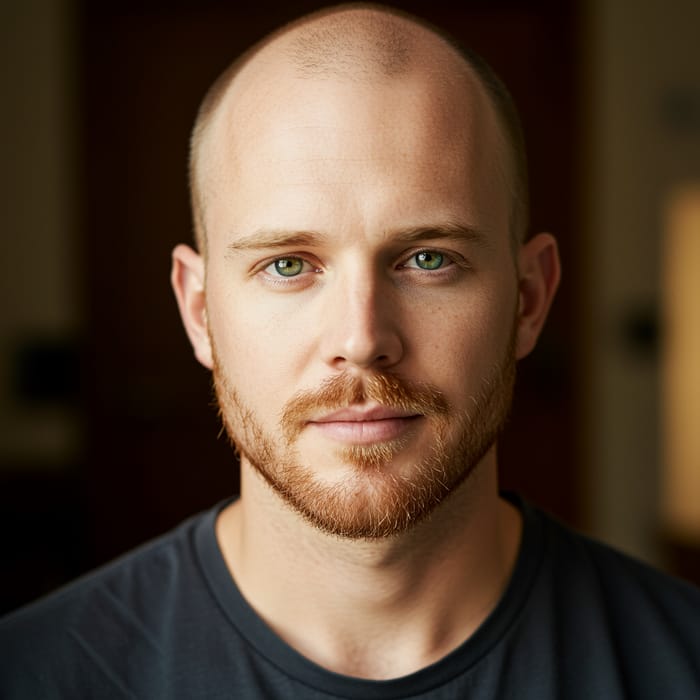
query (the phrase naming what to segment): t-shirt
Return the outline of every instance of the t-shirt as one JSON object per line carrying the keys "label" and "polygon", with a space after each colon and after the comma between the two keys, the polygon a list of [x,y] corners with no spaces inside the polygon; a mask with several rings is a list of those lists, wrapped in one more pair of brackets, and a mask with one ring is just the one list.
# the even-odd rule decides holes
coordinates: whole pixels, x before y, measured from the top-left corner
{"label": "t-shirt", "polygon": [[291,648],[268,627],[240,594],[225,564],[215,536],[215,518],[223,504],[182,524],[177,529],[52,595],[5,618],[0,625],[0,697],[4,700],[52,698],[137,698],[147,700],[187,698],[322,699],[517,699],[522,700],[635,698],[687,700],[700,697],[700,591],[569,530],[527,504],[519,503],[524,521],[522,542],[512,577],[498,605],[473,635],[441,660],[409,676],[379,682],[344,676],[320,667]]}

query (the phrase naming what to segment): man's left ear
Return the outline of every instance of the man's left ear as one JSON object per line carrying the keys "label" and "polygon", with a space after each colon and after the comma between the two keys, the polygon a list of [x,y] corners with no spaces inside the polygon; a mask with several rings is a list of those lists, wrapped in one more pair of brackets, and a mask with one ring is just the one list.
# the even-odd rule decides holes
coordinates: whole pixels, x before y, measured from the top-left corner
{"label": "man's left ear", "polygon": [[520,359],[530,353],[535,345],[545,321],[559,283],[561,270],[557,244],[553,236],[546,233],[539,233],[521,246],[518,257],[519,299],[517,326],[516,357]]}

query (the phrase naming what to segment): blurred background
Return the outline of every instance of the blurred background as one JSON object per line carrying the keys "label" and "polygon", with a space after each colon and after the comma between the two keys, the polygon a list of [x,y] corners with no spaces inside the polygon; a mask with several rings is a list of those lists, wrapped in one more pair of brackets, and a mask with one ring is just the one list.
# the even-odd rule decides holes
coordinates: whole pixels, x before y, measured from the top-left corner
{"label": "blurred background", "polygon": [[[238,470],[216,419],[208,373],[195,362],[179,320],[168,282],[171,247],[191,238],[186,172],[188,133],[203,92],[230,60],[271,29],[324,3],[262,0],[251,4],[213,0],[5,0],[0,5],[2,85],[0,191],[5,222],[0,233],[0,519],[2,539],[0,612],[35,598],[235,492]],[[548,328],[535,354],[521,363],[513,416],[501,448],[502,482],[570,524],[669,571],[700,583],[700,244],[700,4],[695,0],[464,1],[394,2],[444,27],[485,56],[507,82],[521,111],[529,147],[532,194],[532,229],[554,231],[560,242],[565,277]]]}

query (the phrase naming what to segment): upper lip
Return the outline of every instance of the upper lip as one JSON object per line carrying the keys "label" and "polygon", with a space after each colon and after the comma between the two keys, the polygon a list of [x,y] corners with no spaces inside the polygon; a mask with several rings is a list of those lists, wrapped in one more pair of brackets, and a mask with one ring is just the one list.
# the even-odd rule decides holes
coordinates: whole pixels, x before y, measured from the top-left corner
{"label": "upper lip", "polygon": [[323,423],[338,422],[361,422],[414,417],[419,414],[390,407],[381,406],[359,407],[348,407],[334,411],[324,415],[313,418],[309,422]]}

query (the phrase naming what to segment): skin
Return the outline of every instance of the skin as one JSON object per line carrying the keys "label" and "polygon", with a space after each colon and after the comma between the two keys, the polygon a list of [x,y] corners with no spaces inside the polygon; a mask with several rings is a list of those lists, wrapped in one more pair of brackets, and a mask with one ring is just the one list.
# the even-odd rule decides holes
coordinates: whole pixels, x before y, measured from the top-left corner
{"label": "skin", "polygon": [[[207,260],[185,245],[174,250],[172,279],[184,323],[199,362],[212,369],[215,351],[219,368],[266,436],[280,436],[280,413],[298,392],[313,390],[340,373],[365,381],[373,372],[384,371],[437,387],[448,401],[454,418],[447,423],[447,443],[457,440],[457,415],[468,411],[475,395],[511,346],[516,359],[533,349],[558,283],[559,265],[554,238],[541,233],[514,251],[508,228],[509,196],[507,160],[493,110],[483,90],[461,61],[435,36],[419,30],[423,59],[399,77],[363,80],[299,78],[284,57],[285,36],[269,45],[239,75],[215,114],[202,148],[202,188],[206,193]],[[230,572],[247,600],[280,636],[308,658],[335,672],[378,680],[405,675],[441,658],[469,637],[496,605],[515,563],[521,530],[520,514],[498,497],[496,448],[492,445],[465,482],[426,519],[394,536],[371,539],[341,538],[321,531],[284,502],[258,474],[241,446],[241,498],[219,516],[216,533]],[[307,426],[296,436],[295,449],[315,478],[327,485],[357,477],[357,467],[341,457],[339,429]],[[383,473],[410,477],[418,461],[430,453],[435,435],[429,421],[420,418],[408,427],[394,426],[408,445],[382,466]],[[456,224],[476,232],[476,236],[442,238],[425,233],[420,241],[407,241],[407,232]],[[420,269],[415,254],[425,250],[441,252],[449,262],[436,270]],[[281,258],[304,261],[301,275],[283,279],[273,262]],[[378,428],[368,419],[365,435]],[[372,475],[360,482],[371,491]],[[315,232],[301,239],[294,232]]]}

